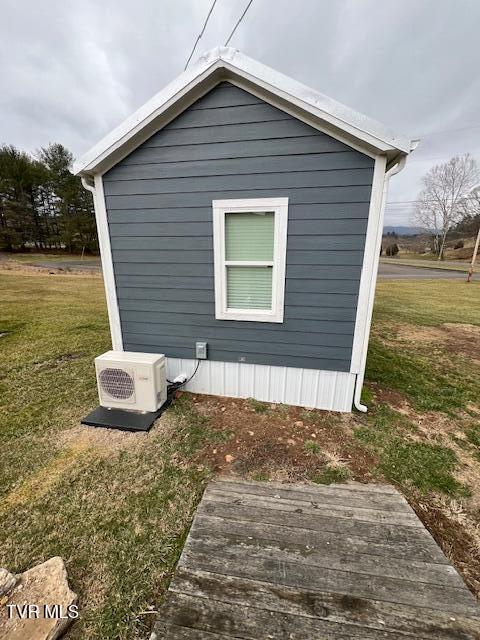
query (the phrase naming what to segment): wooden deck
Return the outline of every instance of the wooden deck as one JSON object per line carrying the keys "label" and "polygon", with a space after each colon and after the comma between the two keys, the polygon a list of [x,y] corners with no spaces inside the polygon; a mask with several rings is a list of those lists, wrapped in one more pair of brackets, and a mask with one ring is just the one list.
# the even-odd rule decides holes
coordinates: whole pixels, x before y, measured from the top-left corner
{"label": "wooden deck", "polygon": [[209,485],[200,504],[174,577],[160,612],[152,638],[174,640],[225,640],[229,638],[283,640],[396,639],[463,640],[480,638],[480,609],[475,599],[401,494],[392,487],[383,485],[339,485],[323,486],[289,485],[221,480]]}

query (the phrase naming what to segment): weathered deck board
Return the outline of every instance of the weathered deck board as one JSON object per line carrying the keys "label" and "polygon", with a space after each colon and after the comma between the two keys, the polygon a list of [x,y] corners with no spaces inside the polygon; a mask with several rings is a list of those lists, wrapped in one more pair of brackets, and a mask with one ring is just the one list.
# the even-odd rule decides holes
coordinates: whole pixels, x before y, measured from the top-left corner
{"label": "weathered deck board", "polygon": [[[247,507],[251,506],[270,509],[276,509],[283,511],[308,514],[316,516],[321,516],[352,519],[360,521],[419,527],[423,526],[414,512],[406,513],[395,511],[366,508],[336,506],[319,502],[299,502],[298,500],[279,497],[256,496],[247,494],[241,495],[235,494],[234,504],[238,501]],[[232,493],[228,491],[221,491],[217,489],[208,490],[207,497],[210,502],[218,502],[230,504],[232,500]]]}
{"label": "weathered deck board", "polygon": [[[452,631],[456,631],[455,638],[473,638],[478,631],[478,621],[461,616],[456,616],[456,625],[451,619],[451,615],[440,611],[432,610],[428,611],[428,625],[417,607],[403,605],[375,600],[349,598],[341,594],[323,592],[318,594],[306,590],[289,588],[271,584],[195,570],[184,569],[179,567],[170,588],[173,592],[190,594],[206,600],[220,600],[248,607],[253,601],[257,607],[271,611],[278,611],[300,616],[313,617],[346,624],[359,624],[359,618],[364,626],[372,626],[380,629],[384,626],[379,622],[388,620],[388,630],[411,634],[431,640],[442,640],[452,638]],[[462,636],[461,631],[467,635]]]}
{"label": "weathered deck board", "polygon": [[[340,535],[336,532],[308,530],[304,529],[302,535],[301,544],[320,551],[331,551],[333,547],[339,553],[355,553],[386,557],[392,560],[400,559],[448,564],[447,560],[439,548],[431,539],[407,541],[395,540],[378,543],[366,538],[353,535]],[[219,517],[197,514],[194,526],[199,530],[197,535],[213,537],[224,534],[237,535],[247,535],[254,539],[267,540],[272,540],[278,543],[299,543],[298,528],[278,524],[273,527],[267,527],[262,523],[237,520],[225,520]]]}
{"label": "weathered deck board", "polygon": [[270,496],[314,504],[318,504],[320,499],[321,505],[333,505],[337,507],[350,507],[376,509],[412,514],[413,510],[403,496],[397,494],[368,492],[353,485],[354,488],[348,490],[331,485],[318,485],[312,488],[307,485],[288,485],[276,483],[253,484],[239,481],[229,481],[220,487],[214,483],[207,488],[208,492],[219,492],[227,486],[229,494],[238,493],[242,495]]}
{"label": "weathered deck board", "polygon": [[[201,541],[197,541],[192,552],[218,558],[239,558],[241,564],[246,553],[253,552],[257,557],[267,561],[270,559],[278,562],[300,564],[328,570],[332,569],[345,572],[363,574],[370,576],[387,577],[463,588],[463,581],[455,570],[448,564],[435,564],[427,562],[397,559],[391,563],[372,554],[347,551],[339,551],[336,544],[326,548],[316,548],[296,542],[282,544],[263,538],[252,538],[248,535],[242,536],[235,534],[221,534],[196,528],[195,533]],[[185,559],[188,563],[190,550],[186,549]]]}
{"label": "weathered deck board", "polygon": [[159,640],[226,640],[230,638],[249,640],[310,640],[423,638],[427,640],[480,640],[480,609],[477,602],[403,497],[392,487],[384,485],[335,485],[324,487],[221,480],[210,484],[200,504],[173,580],[160,611],[153,636]]}

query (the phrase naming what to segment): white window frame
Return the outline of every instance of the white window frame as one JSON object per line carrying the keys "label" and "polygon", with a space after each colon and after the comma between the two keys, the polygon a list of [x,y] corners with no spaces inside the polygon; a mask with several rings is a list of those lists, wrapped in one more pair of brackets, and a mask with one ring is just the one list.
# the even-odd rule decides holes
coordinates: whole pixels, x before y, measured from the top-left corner
{"label": "white window frame", "polygon": [[[212,200],[213,214],[214,272],[215,280],[215,319],[226,320],[282,323],[284,314],[285,279],[288,217],[288,197],[280,198]],[[225,213],[244,213],[246,212],[274,212],[274,252],[272,261],[225,261]],[[246,309],[233,309],[227,307],[227,266],[233,266],[240,264],[247,266],[272,266],[272,310]]]}

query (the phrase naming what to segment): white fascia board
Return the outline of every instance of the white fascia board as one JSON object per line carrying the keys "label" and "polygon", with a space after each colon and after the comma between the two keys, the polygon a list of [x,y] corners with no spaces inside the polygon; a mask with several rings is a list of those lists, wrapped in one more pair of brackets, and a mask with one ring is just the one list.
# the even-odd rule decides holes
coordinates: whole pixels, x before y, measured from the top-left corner
{"label": "white fascia board", "polygon": [[377,152],[396,150],[407,154],[411,152],[412,142],[407,138],[396,134],[386,126],[368,117],[353,110],[339,102],[279,72],[236,51],[232,61],[225,60],[225,68],[234,74],[241,71],[244,78],[255,84],[259,85],[323,121],[377,148]]}
{"label": "white fascia board", "polygon": [[[365,146],[366,152],[386,154],[391,152],[407,154],[412,150],[412,142],[407,138],[396,135],[387,127],[304,85],[244,55],[235,49],[219,47],[208,52],[99,142],[74,164],[74,172],[85,175],[91,175],[104,172],[189,106],[188,98],[182,101],[188,95],[192,103],[219,81],[238,78],[244,80],[252,91],[256,88],[275,96],[291,107],[288,111],[294,115],[298,109],[300,119],[305,120],[305,114],[310,115],[309,124],[328,133],[344,132],[347,137]],[[167,111],[170,116],[161,118]],[[223,74],[215,77],[215,71]]]}

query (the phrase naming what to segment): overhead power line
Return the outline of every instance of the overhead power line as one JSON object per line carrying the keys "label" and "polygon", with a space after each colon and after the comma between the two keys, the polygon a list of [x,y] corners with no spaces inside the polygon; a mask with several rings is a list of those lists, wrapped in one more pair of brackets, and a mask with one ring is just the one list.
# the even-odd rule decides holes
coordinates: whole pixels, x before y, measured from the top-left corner
{"label": "overhead power line", "polygon": [[217,0],[213,0],[212,4],[209,10],[201,30],[198,35],[196,39],[190,54],[187,60],[185,65],[184,70],[186,70],[191,59],[195,51],[197,45],[203,35],[207,25],[210,17],[216,4]]}
{"label": "overhead power line", "polygon": [[254,0],[249,0],[249,1],[244,11],[235,25],[227,40],[226,41],[224,46],[227,46],[232,38],[235,32],[245,16],[253,1]]}

